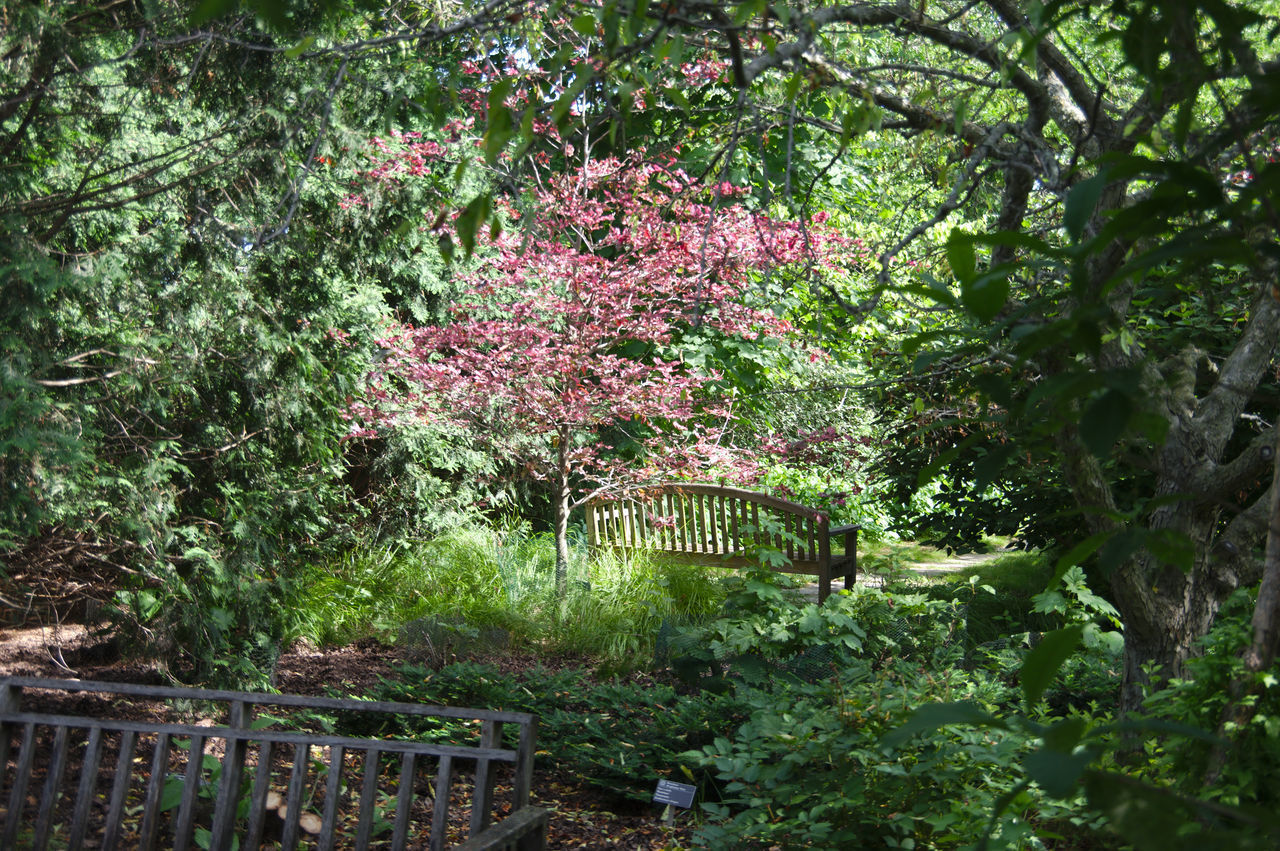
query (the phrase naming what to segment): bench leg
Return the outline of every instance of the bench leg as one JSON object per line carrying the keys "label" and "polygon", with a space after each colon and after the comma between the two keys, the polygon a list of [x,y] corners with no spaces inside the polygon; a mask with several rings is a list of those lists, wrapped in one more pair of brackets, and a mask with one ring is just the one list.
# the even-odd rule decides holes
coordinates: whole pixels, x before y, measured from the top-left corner
{"label": "bench leg", "polygon": [[849,566],[844,578],[844,585],[845,589],[850,589],[854,586],[857,576],[858,559],[857,554],[857,543],[858,533],[856,529],[845,534],[845,552],[847,560]]}

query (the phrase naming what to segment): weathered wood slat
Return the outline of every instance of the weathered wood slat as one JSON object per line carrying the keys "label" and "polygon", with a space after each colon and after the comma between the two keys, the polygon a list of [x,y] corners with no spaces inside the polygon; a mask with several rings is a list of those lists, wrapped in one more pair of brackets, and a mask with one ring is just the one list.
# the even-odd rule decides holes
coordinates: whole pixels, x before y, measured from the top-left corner
{"label": "weathered wood slat", "polygon": [[9,848],[15,847],[17,832],[21,820],[18,816],[24,808],[27,788],[30,780],[35,750],[35,721],[28,721],[23,727],[20,756],[8,803],[6,824],[4,832],[0,839],[0,847]]}
{"label": "weathered wood slat", "polygon": [[[303,743],[321,746],[339,746],[358,749],[366,748],[369,741],[351,737],[266,730],[251,731],[222,727],[211,727],[110,719],[78,718],[74,716],[64,716],[22,713],[16,713],[9,717],[18,722],[32,721],[49,724],[68,724],[86,729],[96,727],[114,731],[132,730],[136,732],[165,732],[173,736],[216,735],[221,738],[273,742],[277,744],[294,744]],[[517,755],[515,751],[504,749],[488,750],[465,746],[435,744],[431,752],[450,753],[455,756],[487,759],[500,762],[514,762]],[[384,751],[401,753],[422,751],[422,744],[410,741],[384,740],[380,745]]]}
{"label": "weathered wood slat", "polygon": [[53,755],[40,799],[39,812],[30,847],[34,851],[43,851],[47,847],[57,800],[61,792],[62,781],[69,745],[69,727],[60,725],[55,730],[53,749]]}
{"label": "weathered wood slat", "polygon": [[538,721],[535,717],[529,724],[519,726],[517,770],[513,782],[513,806],[517,809],[527,806],[530,800],[533,776],[532,774]]}
{"label": "weathered wood slat", "polygon": [[340,745],[330,748],[330,755],[321,830],[318,845],[319,851],[333,851],[335,839],[335,831],[343,771],[344,750]]}
{"label": "weathered wood slat", "polygon": [[296,849],[299,836],[302,795],[307,773],[307,766],[310,746],[304,743],[295,744],[289,783],[286,791],[285,804],[286,810],[283,827],[281,843],[281,851],[292,851]]}
{"label": "weathered wood slat", "polygon": [[102,731],[97,727],[90,731],[81,762],[80,782],[78,786],[68,842],[68,851],[77,851],[82,847],[87,830],[91,804],[93,800],[96,783],[99,773],[99,764],[102,748]]}
{"label": "weathered wood slat", "polygon": [[447,805],[451,793],[452,775],[452,758],[445,756],[438,761],[433,806],[431,834],[431,848],[438,848],[443,846],[447,827]]}
{"label": "weathered wood slat", "polygon": [[[170,699],[224,703],[240,701],[249,706],[272,706],[308,709],[326,709],[452,718],[467,720],[496,720],[523,724],[530,716],[526,713],[452,707],[414,703],[375,701],[354,701],[342,698],[316,697],[282,694],[270,694],[165,686],[149,686],[127,683],[109,683],[84,680],[64,680],[30,677],[12,677],[0,680],[17,689],[49,689],[67,693],[106,693],[150,699]],[[269,729],[254,733],[259,737],[268,734]],[[0,708],[6,718],[12,711]],[[206,728],[186,728],[199,731]]]}
{"label": "weathered wood slat", "polygon": [[364,758],[362,788],[359,802],[358,823],[355,844],[356,851],[367,851],[372,835],[374,809],[376,801],[380,751],[376,749],[367,750]]}
{"label": "weathered wood slat", "polygon": [[[247,752],[247,742],[243,739],[227,739],[226,751],[221,762],[221,774],[217,791],[211,841],[211,851],[231,851],[243,767]],[[232,727],[243,727],[247,720],[245,703],[236,700],[231,706],[229,722]]]}
{"label": "weathered wood slat", "polygon": [[493,851],[515,847],[519,851],[544,851],[546,826],[550,815],[548,810],[535,807],[527,807],[506,818],[500,823],[488,829],[480,836],[474,837],[454,847],[453,851]]}
{"label": "weathered wood slat", "polygon": [[134,731],[126,731],[122,734],[104,828],[102,846],[105,851],[109,851],[115,847],[119,837],[124,811],[124,806],[128,791],[131,777],[130,768],[132,764],[137,735]]}
{"label": "weathered wood slat", "polygon": [[[396,851],[402,851],[406,847],[410,817],[410,809],[412,801],[412,789],[416,754],[412,752],[403,754],[396,808],[396,817],[392,842],[392,848]],[[445,806],[449,803],[446,797]]]}
{"label": "weathered wood slat", "polygon": [[191,844],[194,828],[196,797],[202,782],[204,749],[206,738],[202,736],[195,736],[189,743],[183,783],[183,788],[175,830],[174,848],[187,849]]}
{"label": "weathered wood slat", "polygon": [[261,844],[267,815],[266,800],[269,792],[271,763],[273,748],[273,742],[263,740],[257,752],[257,763],[253,784],[250,795],[250,805],[248,823],[241,851],[257,851]]}
{"label": "weathered wood slat", "polygon": [[170,735],[166,732],[160,732],[156,739],[145,795],[142,826],[139,832],[139,846],[146,851],[153,848],[160,815],[159,807],[166,773],[170,748]]}
{"label": "weathered wood slat", "polygon": [[[494,778],[491,769],[491,763],[487,760],[480,760],[475,773],[475,785],[470,823],[470,831],[473,835],[483,831],[488,824],[492,807]],[[493,749],[501,744],[501,724],[488,720],[482,726],[481,747]]]}

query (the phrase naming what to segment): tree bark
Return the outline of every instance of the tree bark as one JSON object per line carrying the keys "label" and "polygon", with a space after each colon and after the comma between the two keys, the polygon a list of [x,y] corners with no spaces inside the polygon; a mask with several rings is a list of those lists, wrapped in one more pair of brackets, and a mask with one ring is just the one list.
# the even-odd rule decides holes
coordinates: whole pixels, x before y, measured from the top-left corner
{"label": "tree bark", "polygon": [[557,599],[564,599],[567,593],[567,575],[569,556],[567,534],[571,504],[570,468],[567,457],[567,449],[570,436],[565,429],[559,436],[559,448],[557,485],[555,499],[554,534],[556,552],[555,575],[555,584]]}
{"label": "tree bark", "polygon": [[1280,640],[1280,436],[1273,452],[1274,469],[1270,497],[1270,515],[1264,563],[1264,573],[1252,619],[1253,635],[1252,643],[1245,657],[1246,670],[1254,674],[1269,669],[1275,661]]}

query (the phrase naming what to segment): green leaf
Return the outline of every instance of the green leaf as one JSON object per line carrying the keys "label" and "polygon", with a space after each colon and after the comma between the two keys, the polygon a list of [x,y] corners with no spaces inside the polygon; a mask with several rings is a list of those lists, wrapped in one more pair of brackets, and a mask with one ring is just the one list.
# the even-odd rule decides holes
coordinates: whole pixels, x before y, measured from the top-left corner
{"label": "green leaf", "polygon": [[509,77],[494,85],[489,94],[487,127],[484,138],[484,148],[486,160],[489,164],[495,163],[499,155],[515,133],[512,110],[505,103],[506,92],[510,87]]}
{"label": "green leaf", "polygon": [[1144,848],[1159,848],[1174,849],[1192,847],[1211,847],[1188,845],[1187,840],[1194,838],[1180,836],[1180,828],[1189,821],[1191,816],[1183,802],[1174,794],[1127,777],[1091,770],[1085,777],[1085,787],[1089,805],[1105,815],[1110,826],[1123,837]]}
{"label": "green leaf", "polygon": [[944,726],[955,724],[964,724],[985,727],[1005,728],[1005,722],[984,710],[976,703],[965,701],[961,702],[927,704],[916,709],[904,724],[886,734],[881,740],[881,746],[888,748],[898,748],[917,733],[932,731]]}
{"label": "green leaf", "polygon": [[183,776],[170,774],[164,777],[162,791],[159,804],[159,811],[165,811],[177,807],[181,800],[183,791]]}
{"label": "green leaf", "polygon": [[976,267],[976,258],[972,239],[970,235],[960,231],[953,231],[946,242],[946,256],[953,273],[962,284],[970,281],[974,278]]}
{"label": "green leaf", "polygon": [[1160,529],[1151,532],[1145,536],[1145,546],[1158,560],[1176,567],[1185,573],[1190,571],[1194,565],[1195,547],[1192,541],[1185,533],[1170,529]]}
{"label": "green leaf", "polygon": [[1133,412],[1133,405],[1128,395],[1112,388],[1090,404],[1083,414],[1079,426],[1080,437],[1088,450],[1097,457],[1102,458],[1106,457],[1115,443],[1127,427]]}
{"label": "green leaf", "polygon": [[669,99],[684,113],[689,113],[693,110],[691,104],[682,92],[678,89],[674,87],[668,87],[663,89],[665,96]]}
{"label": "green leaf", "polygon": [[647,13],[649,5],[649,0],[636,0],[627,22],[627,27],[629,40],[634,41],[645,26],[647,22]]}
{"label": "green leaf", "polygon": [[1109,573],[1117,568],[1139,549],[1143,547],[1147,536],[1147,530],[1140,528],[1127,528],[1121,531],[1116,532],[1099,553],[1099,565],[1105,573]]}
{"label": "green leaf", "polygon": [[285,56],[291,59],[296,58],[315,44],[316,40],[315,36],[309,35],[300,40],[292,47],[285,51]]}
{"label": "green leaf", "polygon": [[1083,233],[1086,226],[1096,207],[1102,192],[1108,182],[1108,178],[1105,173],[1101,173],[1078,183],[1069,190],[1064,204],[1063,227],[1073,241],[1078,241]]}
{"label": "green leaf", "polygon": [[1056,675],[1062,665],[1074,652],[1081,642],[1084,627],[1077,625],[1073,625],[1053,632],[1047,633],[1039,644],[1028,653],[1021,670],[1021,681],[1027,704],[1032,705],[1039,701],[1044,691]]}
{"label": "green leaf", "polygon": [[1059,558],[1055,566],[1054,578],[1048,583],[1048,588],[1055,588],[1069,568],[1081,563],[1106,543],[1116,534],[1116,530],[1107,530],[1092,535],[1074,546]]}
{"label": "green leaf", "polygon": [[995,270],[971,281],[962,281],[961,292],[961,304],[981,322],[988,322],[995,318],[1006,302],[1009,294],[1009,282],[1004,272]]}
{"label": "green leaf", "polygon": [[1083,718],[1073,717],[1059,720],[1043,733],[1045,747],[1065,753],[1071,753],[1080,742],[1088,726]]}
{"label": "green leaf", "polygon": [[462,211],[456,222],[458,237],[468,257],[473,253],[478,229],[488,217],[491,207],[491,197],[486,194],[472,199]]}
{"label": "green leaf", "polygon": [[1070,795],[1092,760],[1091,754],[1084,752],[1071,754],[1045,748],[1031,752],[1024,758],[1023,766],[1029,777],[1042,787],[1049,795],[1058,798],[1066,798]]}
{"label": "green leaf", "polygon": [[192,24],[201,25],[225,15],[238,5],[238,0],[201,0],[191,14],[190,19]]}
{"label": "green leaf", "polygon": [[571,27],[581,35],[587,38],[593,38],[597,33],[597,27],[595,15],[590,14],[582,14],[575,17],[571,23]]}
{"label": "green leaf", "polygon": [[1017,448],[1012,442],[992,448],[981,460],[975,463],[973,476],[974,488],[978,491],[984,491],[1002,472]]}

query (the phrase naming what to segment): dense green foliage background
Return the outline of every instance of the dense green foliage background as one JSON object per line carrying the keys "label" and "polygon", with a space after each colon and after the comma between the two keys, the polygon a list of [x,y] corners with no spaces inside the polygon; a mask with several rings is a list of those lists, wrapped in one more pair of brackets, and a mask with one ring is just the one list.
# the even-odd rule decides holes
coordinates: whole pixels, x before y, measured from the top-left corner
{"label": "dense green foliage background", "polygon": [[[714,794],[704,841],[810,846],[838,842],[1043,845],[1056,830],[1173,848],[1207,842],[1266,843],[1273,782],[1280,534],[1275,518],[1279,317],[1276,193],[1280,99],[1276,4],[1186,0],[882,3],[431,2],[427,0],[8,2],[0,5],[0,571],[5,601],[39,601],[76,576],[107,592],[95,609],[181,680],[264,685],[286,640],[394,637],[413,622],[443,650],[495,630],[522,645],[588,654],[608,671],[648,664],[686,676],[687,693],[588,695],[632,704],[655,755],[680,758]],[[351,418],[389,322],[438,322],[457,295],[458,269],[486,261],[486,230],[513,227],[535,181],[609,155],[643,152],[675,161],[708,183],[748,187],[740,203],[778,218],[819,215],[851,238],[848,265],[781,280],[763,274],[742,297],[791,321],[807,359],[689,332],[678,341],[688,363],[722,371],[739,446],[776,453],[765,484],[864,527],[870,541],[912,537],[969,550],[994,532],[1041,551],[1018,585],[1015,567],[959,587],[855,593],[821,609],[797,607],[762,575],[731,592],[664,566],[588,563],[578,545],[567,595],[545,589],[547,491],[458,431],[426,423],[359,437]],[[413,180],[372,181],[376,142],[407,130],[453,147]],[[723,735],[684,742],[662,723],[659,703]],[[570,743],[584,772],[614,729],[603,720]],[[463,670],[436,699],[487,700]],[[807,678],[789,668],[816,659],[830,670]]]}

